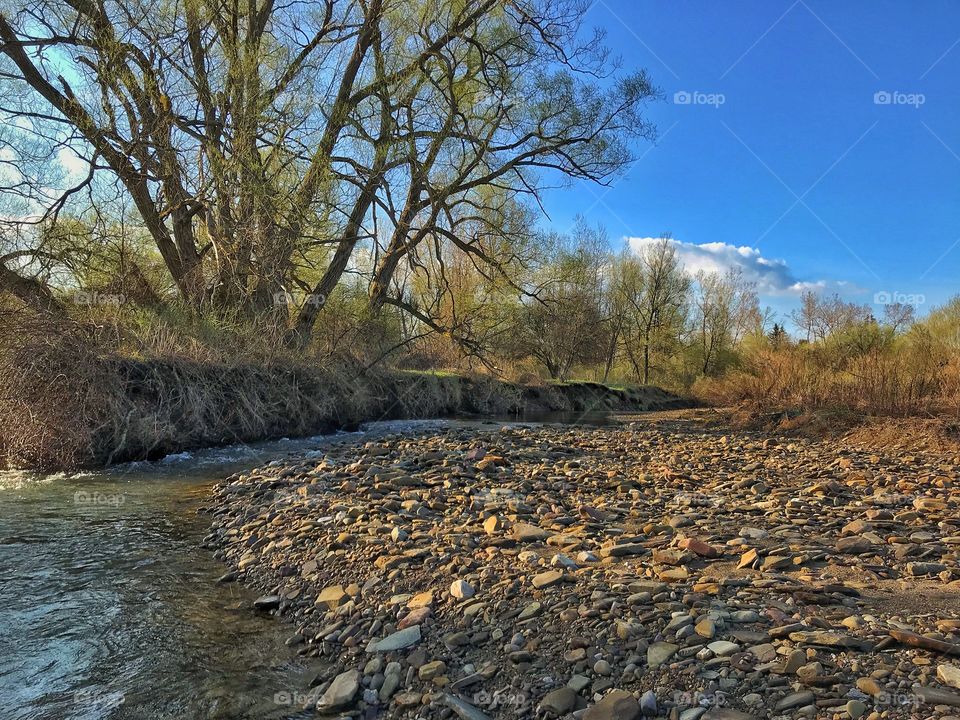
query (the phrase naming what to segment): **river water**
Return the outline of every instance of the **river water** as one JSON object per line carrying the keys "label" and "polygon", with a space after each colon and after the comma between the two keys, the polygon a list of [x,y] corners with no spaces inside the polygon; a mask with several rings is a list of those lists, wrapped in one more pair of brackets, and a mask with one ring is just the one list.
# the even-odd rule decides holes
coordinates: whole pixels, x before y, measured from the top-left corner
{"label": "river water", "polygon": [[[150,720],[215,718],[260,720],[307,717],[294,702],[319,669],[290,650],[284,642],[294,631],[285,622],[252,612],[254,593],[235,583],[219,584],[215,580],[226,571],[201,544],[210,522],[199,510],[208,498],[210,486],[235,471],[293,454],[322,454],[325,444],[344,439],[343,434],[186,453],[150,463],[133,463],[91,473],[47,475],[0,471],[0,720]],[[410,421],[402,423],[380,423],[352,436],[360,440],[399,429],[415,432],[448,423],[433,421]],[[581,422],[602,423],[603,416],[571,418]]]}

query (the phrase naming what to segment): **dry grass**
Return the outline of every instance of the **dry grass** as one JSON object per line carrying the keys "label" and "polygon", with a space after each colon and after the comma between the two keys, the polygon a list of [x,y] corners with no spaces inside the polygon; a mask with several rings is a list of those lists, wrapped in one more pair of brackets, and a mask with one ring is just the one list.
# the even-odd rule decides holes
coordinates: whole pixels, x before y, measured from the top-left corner
{"label": "dry grass", "polygon": [[116,389],[110,370],[97,361],[91,341],[80,326],[7,306],[0,309],[0,449],[4,458],[16,459],[16,465],[35,467],[69,467],[85,464],[92,434],[104,426],[118,398],[111,392]]}
{"label": "dry grass", "polygon": [[150,357],[130,357],[114,344],[104,342],[104,327],[8,308],[0,313],[0,465],[47,469],[65,469],[160,457],[169,453],[201,447],[319,433],[378,419],[437,417],[461,413],[502,414],[542,410],[630,407],[644,399],[660,404],[680,401],[676,397],[615,390],[592,384],[570,384],[566,386],[527,386],[500,381],[492,377],[379,369],[358,370],[358,364],[327,364],[321,368],[304,357],[298,363],[284,355],[258,356],[237,345],[231,355],[213,348],[214,359],[196,360],[183,350],[182,337],[170,348],[171,357],[157,357],[158,347],[151,348]]}
{"label": "dry grass", "polygon": [[806,412],[821,411],[899,417],[957,413],[960,405],[960,358],[941,355],[928,348],[904,345],[895,349],[879,349],[851,357],[838,357],[826,348],[799,346],[778,349],[764,348],[755,351],[745,358],[743,366],[718,378],[707,378],[696,382],[692,392],[701,401],[718,406],[744,405],[758,412],[795,411]]}

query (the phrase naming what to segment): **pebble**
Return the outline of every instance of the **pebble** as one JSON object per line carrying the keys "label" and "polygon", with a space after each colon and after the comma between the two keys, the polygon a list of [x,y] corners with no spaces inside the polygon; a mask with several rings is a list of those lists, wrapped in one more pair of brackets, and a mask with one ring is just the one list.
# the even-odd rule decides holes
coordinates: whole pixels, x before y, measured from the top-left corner
{"label": "pebble", "polygon": [[321,456],[285,458],[227,479],[215,489],[209,545],[228,568],[225,577],[258,589],[255,609],[274,612],[291,623],[289,650],[325,667],[315,687],[318,711],[361,718],[467,720],[541,716],[587,720],[652,717],[674,720],[745,720],[760,717],[901,720],[911,716],[945,720],[960,707],[960,615],[956,601],[960,585],[960,458],[946,452],[862,448],[842,441],[773,438],[745,431],[718,432],[696,421],[665,419],[592,428],[524,425],[456,427],[384,434],[361,444],[346,439],[326,445]]}

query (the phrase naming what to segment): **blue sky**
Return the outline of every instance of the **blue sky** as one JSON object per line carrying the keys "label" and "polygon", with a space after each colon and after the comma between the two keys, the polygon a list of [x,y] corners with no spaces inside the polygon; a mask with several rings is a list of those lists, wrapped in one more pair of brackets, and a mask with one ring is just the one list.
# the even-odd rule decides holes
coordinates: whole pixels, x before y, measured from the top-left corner
{"label": "blue sky", "polygon": [[564,230],[578,213],[605,225],[614,243],[671,232],[689,266],[718,269],[735,263],[758,282],[762,300],[781,314],[796,306],[800,290],[808,287],[873,305],[876,293],[911,295],[921,314],[960,291],[960,39],[960,3],[955,0],[844,0],[747,0],[721,3],[708,0],[597,0],[587,15],[588,24],[606,29],[609,45],[627,68],[645,67],[664,96],[647,110],[659,131],[657,143],[638,147],[639,159],[609,188],[582,183],[546,194],[545,203],[553,226]]}

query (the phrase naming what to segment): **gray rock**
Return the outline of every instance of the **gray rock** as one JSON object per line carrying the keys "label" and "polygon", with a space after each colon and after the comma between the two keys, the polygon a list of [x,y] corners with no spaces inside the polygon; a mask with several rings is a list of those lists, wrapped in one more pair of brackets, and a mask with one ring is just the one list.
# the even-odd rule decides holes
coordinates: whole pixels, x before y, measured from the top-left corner
{"label": "gray rock", "polygon": [[570,687],[563,687],[552,691],[545,696],[540,703],[540,709],[550,715],[559,717],[571,711],[575,706],[577,699],[577,693]]}
{"label": "gray rock", "polygon": [[639,704],[632,694],[623,690],[611,690],[595,705],[587,709],[583,716],[583,720],[636,720],[641,717],[641,709]]}
{"label": "gray rock", "polygon": [[318,700],[316,706],[318,712],[329,712],[344,709],[351,704],[359,689],[361,674],[357,669],[351,669],[336,676],[328,688]]}
{"label": "gray rock", "polygon": [[640,702],[641,713],[646,716],[656,716],[658,707],[656,693],[652,690],[648,690],[641,695]]}
{"label": "gray rock", "polygon": [[800,692],[790,693],[776,704],[775,709],[779,711],[790,709],[807,705],[813,703],[815,699],[814,693],[810,691],[802,691]]}
{"label": "gray rock", "polygon": [[410,647],[418,643],[421,639],[421,632],[420,625],[414,625],[398,631],[368,646],[367,651],[373,653],[396,651]]}
{"label": "gray rock", "polygon": [[462,720],[491,720],[487,715],[471,704],[461,699],[446,693],[443,698],[446,705],[452,709]]}
{"label": "gray rock", "polygon": [[650,668],[654,668],[658,667],[669,660],[678,650],[679,646],[671,643],[663,642],[658,642],[649,646],[647,653],[647,663]]}
{"label": "gray rock", "polygon": [[273,610],[279,607],[281,599],[278,595],[270,595],[268,596],[261,596],[256,599],[253,604],[256,610],[265,611]]}
{"label": "gray rock", "polygon": [[945,689],[915,685],[913,689],[914,694],[925,704],[932,705],[945,705],[953,707],[960,707],[960,693]]}

